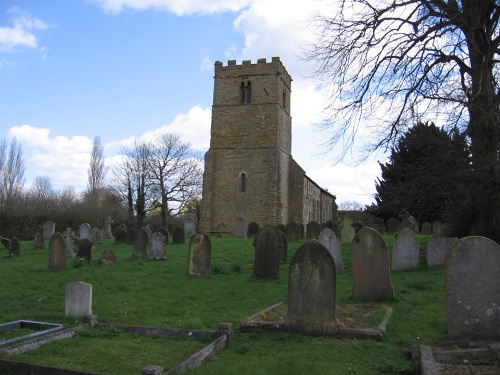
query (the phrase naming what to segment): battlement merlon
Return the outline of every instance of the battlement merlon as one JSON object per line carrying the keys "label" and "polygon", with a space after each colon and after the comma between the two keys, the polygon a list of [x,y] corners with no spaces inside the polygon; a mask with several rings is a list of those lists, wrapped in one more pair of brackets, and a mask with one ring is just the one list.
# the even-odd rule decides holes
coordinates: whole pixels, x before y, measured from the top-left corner
{"label": "battlement merlon", "polygon": [[251,60],[243,60],[241,65],[236,64],[236,60],[228,60],[227,66],[224,66],[221,61],[215,61],[215,77],[248,77],[254,75],[249,72],[249,68],[255,69],[255,75],[263,75],[267,74],[278,75],[283,75],[282,79],[287,82],[293,82],[291,77],[282,63],[279,57],[272,57],[272,61],[267,63],[266,58],[261,58],[256,61],[258,62],[252,65]]}

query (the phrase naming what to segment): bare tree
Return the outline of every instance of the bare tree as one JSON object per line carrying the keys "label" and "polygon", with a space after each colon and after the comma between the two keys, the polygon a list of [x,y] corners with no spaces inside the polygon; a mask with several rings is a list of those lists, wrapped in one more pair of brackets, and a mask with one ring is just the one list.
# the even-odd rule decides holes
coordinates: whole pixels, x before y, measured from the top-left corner
{"label": "bare tree", "polygon": [[91,203],[91,206],[96,209],[101,205],[104,193],[106,169],[104,159],[104,148],[100,141],[100,137],[96,136],[94,139],[91,153],[90,166],[88,170],[88,182],[87,193]]}
{"label": "bare tree", "polygon": [[155,194],[156,204],[160,206],[162,225],[167,226],[167,220],[173,211],[180,212],[187,206],[189,202],[201,196],[202,177],[203,173],[200,162],[200,155],[198,155],[190,149],[190,144],[181,141],[177,135],[165,133],[153,145],[152,157],[150,159],[150,168],[151,184],[157,193]]}
{"label": "bare tree", "polygon": [[183,210],[192,200],[201,197],[202,175],[202,170],[200,162],[201,157],[191,150],[189,143],[181,142],[178,136],[171,134],[163,134],[154,142],[142,142],[136,141],[133,147],[122,150],[123,161],[114,171],[115,178],[113,184],[123,203],[127,205],[131,217],[135,217],[137,223],[141,225],[145,217],[153,212],[160,212],[162,225],[167,225],[168,217]]}
{"label": "bare tree", "polygon": [[140,142],[135,140],[133,147],[121,149],[122,161],[113,171],[114,175],[113,187],[128,209],[130,219],[135,218],[138,225],[142,225],[144,219],[150,206],[151,200],[151,189],[149,183],[149,159],[151,155],[152,145],[147,142]]}
{"label": "bare tree", "polygon": [[24,181],[24,173],[26,168],[22,151],[21,144],[18,144],[16,138],[13,138],[10,143],[10,147],[7,147],[7,143],[4,138],[0,142],[0,212],[10,211],[14,209],[17,199],[19,199],[22,193]]}
{"label": "bare tree", "polygon": [[316,15],[313,24],[316,28],[318,40],[306,53],[305,58],[316,63],[316,75],[330,90],[330,100],[323,128],[331,131],[330,147],[342,146],[339,156],[343,157],[356,141],[364,124],[374,125],[371,142],[365,145],[368,152],[393,145],[410,124],[416,124],[423,116],[440,123],[445,120],[449,126],[456,126],[467,132],[471,145],[473,176],[476,186],[466,204],[469,217],[474,217],[466,226],[466,231],[499,239],[500,213],[499,141],[500,137],[500,93],[498,81],[499,28],[500,4],[498,0],[338,0],[332,17],[322,14]]}

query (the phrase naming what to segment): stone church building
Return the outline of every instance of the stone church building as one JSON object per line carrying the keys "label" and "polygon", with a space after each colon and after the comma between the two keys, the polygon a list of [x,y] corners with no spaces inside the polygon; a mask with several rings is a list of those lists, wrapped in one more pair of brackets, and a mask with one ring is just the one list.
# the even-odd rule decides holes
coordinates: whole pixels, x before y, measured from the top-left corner
{"label": "stone church building", "polygon": [[286,224],[290,221],[305,225],[312,221],[323,223],[331,219],[337,220],[337,207],[334,196],[311,180],[292,157],[291,152],[292,139],[291,94],[291,77],[278,57],[273,57],[271,63],[261,58],[254,64],[245,59],[240,66],[232,59],[225,67],[222,62],[216,61],[211,127],[210,147],[205,156],[205,164],[200,222],[200,230],[204,232],[223,232],[231,234],[240,233],[252,221],[262,226],[267,224],[271,225]]}

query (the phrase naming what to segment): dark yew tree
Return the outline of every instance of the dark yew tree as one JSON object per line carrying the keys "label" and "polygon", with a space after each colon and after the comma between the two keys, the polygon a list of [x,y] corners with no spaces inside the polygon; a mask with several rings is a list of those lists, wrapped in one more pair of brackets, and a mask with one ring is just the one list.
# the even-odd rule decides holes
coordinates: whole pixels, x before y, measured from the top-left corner
{"label": "dark yew tree", "polygon": [[[462,205],[462,219],[459,235],[480,234],[500,242],[500,174],[499,157],[500,121],[498,73],[500,0],[337,0],[331,16],[324,14],[317,15],[313,22],[318,39],[306,54],[306,59],[316,63],[316,75],[331,91],[328,116],[323,127],[331,131],[330,146],[342,145],[340,157],[356,142],[361,134],[371,141],[365,145],[368,152],[385,147],[392,147],[408,124],[418,122],[424,116],[445,123],[451,128],[458,127],[468,136],[472,158],[473,183],[470,187],[469,199]],[[377,124],[369,138],[363,125],[368,124]]]}
{"label": "dark yew tree", "polygon": [[392,150],[387,163],[379,163],[381,168],[381,175],[376,184],[376,213],[386,219],[395,218],[404,208],[420,222],[426,221],[430,222],[447,220],[451,216],[468,196],[470,162],[468,148],[464,136],[454,132],[450,135],[433,124],[419,123],[402,136]]}

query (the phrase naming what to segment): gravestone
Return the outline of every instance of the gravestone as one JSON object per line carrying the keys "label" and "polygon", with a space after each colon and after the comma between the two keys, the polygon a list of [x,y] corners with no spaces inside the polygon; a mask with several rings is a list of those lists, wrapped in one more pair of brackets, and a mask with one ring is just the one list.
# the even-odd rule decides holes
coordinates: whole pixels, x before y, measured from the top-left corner
{"label": "gravestone", "polygon": [[89,224],[87,223],[83,223],[79,226],[78,235],[78,236],[80,240],[85,239],[92,240],[91,235],[91,228]]}
{"label": "gravestone", "polygon": [[432,232],[432,227],[430,223],[428,222],[423,222],[421,226],[421,234],[428,235],[430,235]]}
{"label": "gravestone", "polygon": [[117,263],[117,260],[115,254],[110,250],[108,249],[103,251],[101,258],[102,260],[102,264],[107,265],[113,265]]}
{"label": "gravestone", "polygon": [[9,256],[17,258],[20,257],[20,242],[17,237],[13,237],[10,241]]}
{"label": "gravestone", "polygon": [[151,259],[154,260],[162,260],[167,259],[166,252],[166,238],[161,233],[157,232],[156,232],[152,234],[151,241]]}
{"label": "gravestone", "polygon": [[252,276],[257,279],[279,279],[279,266],[280,248],[283,246],[281,237],[276,229],[270,225],[266,225],[259,230],[255,236],[253,244],[255,248],[254,268]]}
{"label": "gravestone", "polygon": [[418,269],[419,255],[419,245],[416,239],[415,233],[409,227],[403,227],[399,232],[394,242],[392,253],[392,271],[398,271],[413,270]]}
{"label": "gravestone", "polygon": [[407,228],[411,229],[414,233],[418,234],[419,232],[419,223],[413,216],[409,215],[404,217],[399,225],[398,229],[400,232],[403,228]]}
{"label": "gravestone", "polygon": [[131,228],[127,230],[126,244],[130,244],[133,245],[135,241],[137,233],[137,231],[135,228]]}
{"label": "gravestone", "polygon": [[398,230],[400,222],[394,218],[392,218],[387,221],[387,233],[390,234],[395,234]]}
{"label": "gravestone", "polygon": [[321,230],[321,227],[319,223],[315,221],[310,221],[306,226],[306,239],[310,240],[314,239],[318,239],[319,234]]}
{"label": "gravestone", "polygon": [[45,244],[44,241],[44,231],[42,226],[40,225],[39,225],[35,234],[34,244],[34,248],[35,250],[40,249],[44,249]]}
{"label": "gravestone", "polygon": [[209,239],[205,234],[197,233],[191,237],[189,245],[188,266],[188,275],[194,277],[200,277],[209,278],[211,275],[211,243]]}
{"label": "gravestone", "polygon": [[64,240],[60,233],[56,232],[52,236],[49,241],[49,271],[59,271],[66,270],[66,245]]}
{"label": "gravestone", "polygon": [[353,220],[349,215],[345,215],[342,219],[340,223],[340,236],[341,244],[350,244],[356,233],[355,229],[353,226],[354,221]]}
{"label": "gravestone", "polygon": [[476,236],[461,238],[448,250],[445,267],[446,271],[447,311],[448,329],[448,338],[452,340],[500,340],[500,246],[488,238]]}
{"label": "gravestone", "polygon": [[308,241],[298,249],[293,256],[290,262],[288,274],[288,309],[287,316],[290,321],[335,321],[336,293],[336,268],[334,260],[328,249],[316,240]]}
{"label": "gravestone", "polygon": [[102,231],[97,228],[92,228],[91,233],[91,241],[95,244],[102,244],[103,238],[103,236]]}
{"label": "gravestone", "polygon": [[104,223],[103,230],[103,238],[106,239],[111,239],[113,238],[111,225],[113,222],[114,221],[110,218],[112,217],[107,217]]}
{"label": "gravestone", "polygon": [[51,221],[47,221],[43,223],[43,238],[46,239],[50,239],[55,232],[55,223]]}
{"label": "gravestone", "polygon": [[0,237],[0,241],[4,247],[7,251],[10,251],[10,239],[4,237]]}
{"label": "gravestone", "polygon": [[178,225],[174,227],[172,235],[172,243],[175,244],[181,244],[185,243],[185,234],[184,229],[182,226]]}
{"label": "gravestone", "polygon": [[127,243],[127,230],[122,227],[119,227],[116,232],[115,237],[115,244],[120,244]]}
{"label": "gravestone", "polygon": [[281,237],[282,246],[280,249],[280,254],[279,254],[281,263],[282,262],[287,262],[288,258],[288,240],[286,235],[282,230],[278,229],[277,229],[279,234]]}
{"label": "gravestone", "polygon": [[133,244],[133,253],[132,257],[135,258],[139,259],[146,258],[147,256],[147,246],[148,242],[147,233],[143,230],[138,230],[135,236],[135,240]]}
{"label": "gravestone", "polygon": [[79,240],[77,254],[77,258],[83,258],[87,263],[91,263],[93,247],[93,244],[91,240],[86,238],[84,238]]}
{"label": "gravestone", "polygon": [[374,217],[373,220],[373,221],[378,227],[377,231],[383,236],[386,232],[385,222],[383,218],[378,217]]}
{"label": "gravestone", "polygon": [[434,222],[432,225],[432,233],[437,235],[441,235],[443,234],[442,232],[443,224],[440,222]]}
{"label": "gravestone", "polygon": [[92,314],[92,285],[80,281],[78,282],[67,283],[66,290],[65,317],[79,318],[90,317]]}
{"label": "gravestone", "polygon": [[294,221],[289,221],[287,225],[286,231],[287,237],[290,241],[295,241],[299,240],[299,228],[298,224]]}
{"label": "gravestone", "polygon": [[[71,251],[74,257],[77,254],[78,250],[79,242],[80,240],[75,236],[71,236]],[[67,249],[67,253],[68,255],[68,251]]]}
{"label": "gravestone", "polygon": [[225,224],[223,223],[219,223],[217,227],[217,232],[216,236],[219,238],[223,238],[224,236],[225,228]]}
{"label": "gravestone", "polygon": [[428,267],[443,267],[445,263],[445,259],[447,252],[452,245],[459,239],[455,237],[441,237],[439,238],[435,238],[429,241],[427,245],[426,254],[426,262]]}
{"label": "gravestone", "polygon": [[352,293],[352,299],[359,301],[386,300],[392,300],[394,297],[393,287],[391,283],[391,278],[387,245],[382,237],[378,232],[371,228],[365,227],[358,232],[353,239],[351,246],[351,260],[353,284]]}
{"label": "gravestone", "polygon": [[239,238],[246,238],[247,225],[246,220],[242,217],[237,217],[235,223],[234,237]]}
{"label": "gravestone", "polygon": [[278,224],[274,227],[276,227],[276,229],[281,231],[286,234],[286,230],[287,230],[285,225],[283,224]]}
{"label": "gravestone", "polygon": [[159,231],[165,238],[165,243],[168,244],[169,234],[169,232],[167,228],[165,227],[161,227],[159,230]]}
{"label": "gravestone", "polygon": [[329,228],[324,228],[319,235],[318,241],[325,246],[332,255],[334,259],[337,273],[343,273],[344,269],[341,246],[340,242],[337,237],[334,231]]}
{"label": "gravestone", "polygon": [[64,237],[66,244],[66,255],[68,258],[72,258],[74,256],[72,242],[73,232],[71,227],[67,227],[65,232],[64,233]]}
{"label": "gravestone", "polygon": [[146,234],[147,239],[147,243],[149,244],[151,243],[152,231],[150,224],[149,224],[145,226],[140,229]]}
{"label": "gravestone", "polygon": [[184,226],[185,236],[190,237],[196,233],[196,223],[194,219],[192,218],[187,218],[184,223]]}
{"label": "gravestone", "polygon": [[299,224],[299,240],[301,240],[305,239],[305,228],[304,224]]}
{"label": "gravestone", "polygon": [[258,233],[259,229],[259,224],[255,222],[250,222],[248,225],[248,231],[247,229],[248,237],[250,238],[254,238],[257,233]]}

